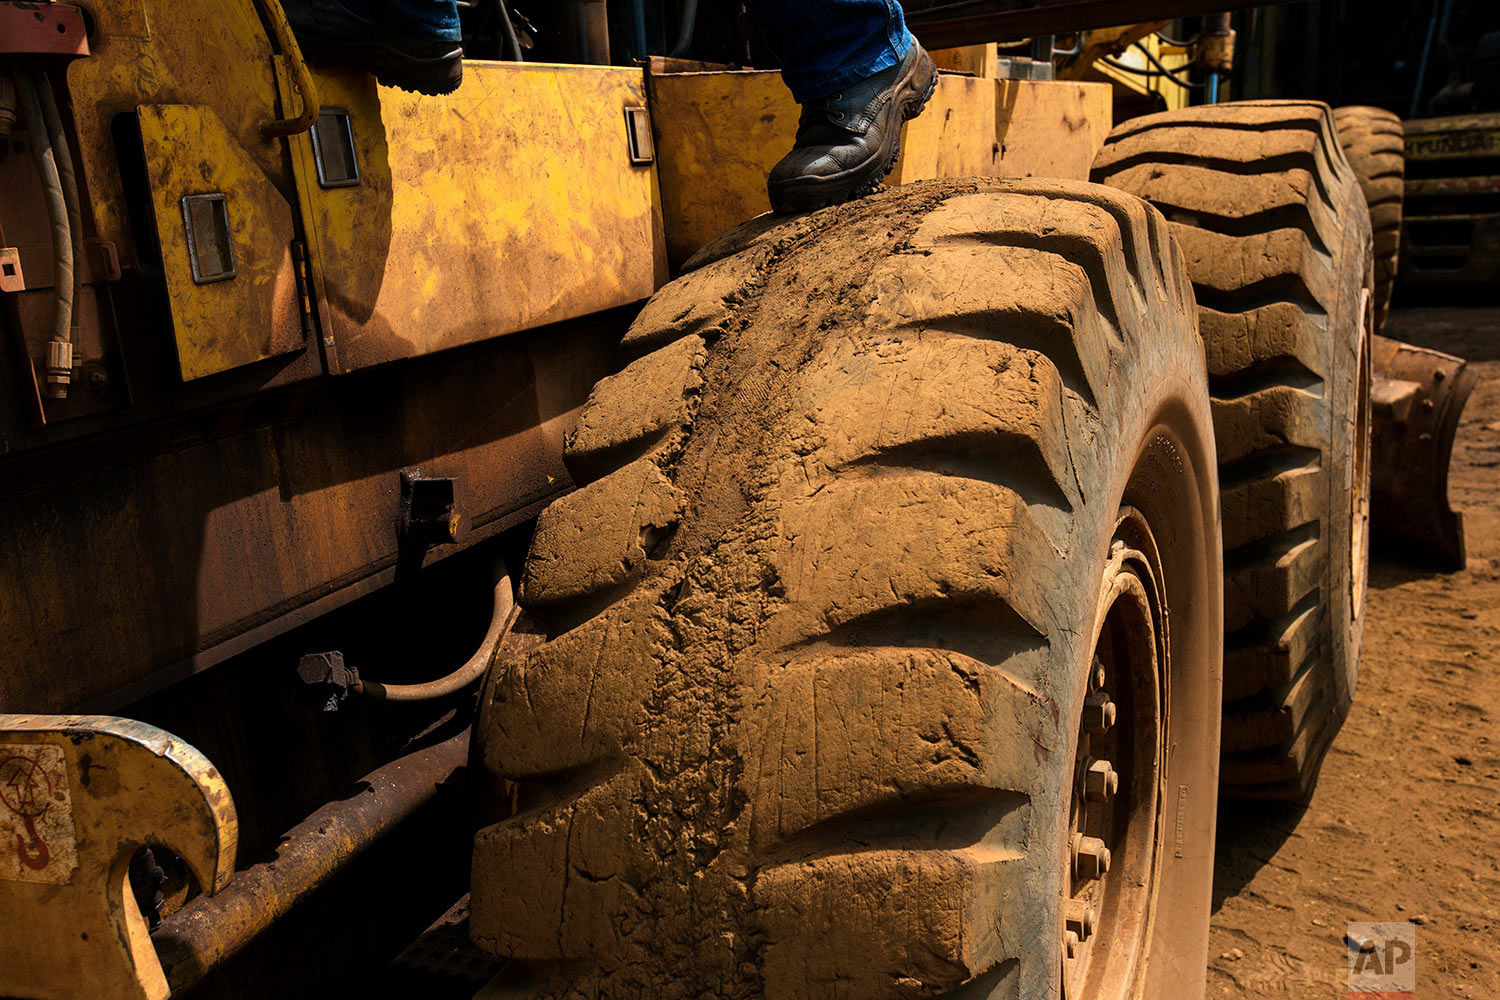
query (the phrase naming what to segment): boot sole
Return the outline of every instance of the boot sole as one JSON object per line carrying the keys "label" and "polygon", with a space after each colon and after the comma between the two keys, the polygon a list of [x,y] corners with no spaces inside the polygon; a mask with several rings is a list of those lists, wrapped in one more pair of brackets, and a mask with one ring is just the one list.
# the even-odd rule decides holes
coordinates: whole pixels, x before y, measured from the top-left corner
{"label": "boot sole", "polygon": [[[887,130],[887,138],[880,148],[865,161],[844,171],[823,177],[799,179],[768,189],[773,212],[786,214],[806,212],[852,200],[874,192],[893,169],[900,152],[901,127]],[[893,102],[899,103],[902,123],[913,119],[922,113],[935,91],[938,75],[935,64],[924,49],[910,71],[895,84]],[[928,77],[922,82],[924,71]]]}
{"label": "boot sole", "polygon": [[418,57],[377,42],[354,43],[313,38],[300,38],[299,43],[307,62],[358,68],[372,73],[380,84],[429,96],[439,96],[453,92],[461,84],[463,53],[461,47],[455,42],[451,51],[437,57]]}

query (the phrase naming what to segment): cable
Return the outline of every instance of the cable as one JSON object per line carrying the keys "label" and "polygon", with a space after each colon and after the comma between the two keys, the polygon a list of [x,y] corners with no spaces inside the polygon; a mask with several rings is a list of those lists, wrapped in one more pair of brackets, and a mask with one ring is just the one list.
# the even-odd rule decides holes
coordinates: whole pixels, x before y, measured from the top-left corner
{"label": "cable", "polygon": [[1139,50],[1156,69],[1146,69],[1129,65],[1109,57],[1102,57],[1100,61],[1111,67],[1124,72],[1151,77],[1163,75],[1178,85],[1187,89],[1201,89],[1205,84],[1182,79],[1172,70],[1168,68],[1146,47],[1137,42],[1132,46]]}
{"label": "cable", "polygon": [[[52,233],[54,274],[52,328],[47,357],[47,395],[51,398],[65,398],[71,380],[72,346],[71,339],[75,264],[69,207],[60,173],[59,156],[31,70],[17,63],[15,81],[35,163],[41,183]],[[67,150],[64,136],[63,150]]]}
{"label": "cable", "polygon": [[1171,38],[1161,31],[1158,31],[1153,33],[1162,43],[1170,46],[1182,48],[1188,48],[1196,44],[1202,36],[1196,35],[1187,40],[1178,40]]}
{"label": "cable", "polygon": [[82,234],[83,230],[79,189],[73,163],[71,150],[51,82],[44,72],[38,72],[36,89],[44,119],[56,156],[57,168],[68,216],[71,246],[74,263],[70,313],[70,327],[69,342],[77,347],[78,305],[81,295]]}
{"label": "cable", "polygon": [[505,35],[506,41],[511,50],[514,61],[521,62],[525,61],[514,27],[507,8],[507,0],[497,0],[497,5],[500,21]]}
{"label": "cable", "polygon": [[372,700],[391,701],[425,701],[444,697],[461,691],[483,677],[496,650],[509,634],[519,614],[509,573],[503,561],[498,561],[495,571],[494,598],[491,623],[484,639],[474,654],[463,666],[443,677],[420,684],[382,684],[361,679],[356,688],[357,693]]}

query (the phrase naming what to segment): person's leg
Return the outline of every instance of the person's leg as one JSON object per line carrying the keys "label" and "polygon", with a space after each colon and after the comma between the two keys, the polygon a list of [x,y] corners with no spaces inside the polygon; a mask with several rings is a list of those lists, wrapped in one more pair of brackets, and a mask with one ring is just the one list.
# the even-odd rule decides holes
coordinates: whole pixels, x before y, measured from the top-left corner
{"label": "person's leg", "polygon": [[461,83],[462,67],[461,31],[456,0],[283,0],[284,8],[306,58],[311,62],[347,65],[371,71],[381,83],[429,94],[449,93]]}
{"label": "person's leg", "polygon": [[895,65],[906,55],[912,42],[899,4],[893,0],[747,0],[746,5],[772,49],[783,62],[783,78],[799,104],[835,93],[843,87]]}
{"label": "person's leg", "polygon": [[803,109],[794,148],[773,169],[767,182],[772,209],[781,212],[805,211],[859,197],[874,189],[895,165],[902,122],[919,115],[936,86],[936,66],[907,29],[897,0],[747,0],[746,4],[783,63],[782,77]]}

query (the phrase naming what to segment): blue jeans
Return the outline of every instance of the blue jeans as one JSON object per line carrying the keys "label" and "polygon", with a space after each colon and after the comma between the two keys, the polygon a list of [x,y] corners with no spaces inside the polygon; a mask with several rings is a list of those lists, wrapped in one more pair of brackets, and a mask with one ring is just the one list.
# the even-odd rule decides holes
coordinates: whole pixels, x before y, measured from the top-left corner
{"label": "blue jeans", "polygon": [[320,9],[332,15],[337,23],[340,9],[383,29],[423,40],[459,41],[461,34],[457,0],[343,0],[310,0],[315,20]]}
{"label": "blue jeans", "polygon": [[906,27],[900,5],[894,0],[746,0],[746,5],[783,64],[782,77],[798,103],[809,103],[894,65],[905,57],[913,40]]}

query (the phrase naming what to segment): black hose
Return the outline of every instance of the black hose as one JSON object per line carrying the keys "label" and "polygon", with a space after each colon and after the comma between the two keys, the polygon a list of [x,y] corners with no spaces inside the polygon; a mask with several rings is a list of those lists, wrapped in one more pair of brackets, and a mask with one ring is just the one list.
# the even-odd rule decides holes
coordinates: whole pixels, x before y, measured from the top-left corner
{"label": "black hose", "polygon": [[525,61],[518,38],[508,11],[507,0],[497,0],[497,7],[500,20],[507,44],[510,48],[513,60],[519,62]]}
{"label": "black hose", "polygon": [[1168,68],[1146,47],[1137,42],[1132,46],[1139,50],[1156,69],[1145,69],[1129,65],[1105,56],[1100,61],[1111,67],[1124,72],[1150,77],[1164,76],[1180,86],[1189,89],[1200,89],[1205,85],[1201,82],[1194,82],[1180,78],[1175,71]]}

